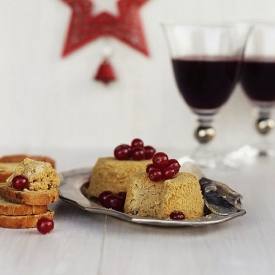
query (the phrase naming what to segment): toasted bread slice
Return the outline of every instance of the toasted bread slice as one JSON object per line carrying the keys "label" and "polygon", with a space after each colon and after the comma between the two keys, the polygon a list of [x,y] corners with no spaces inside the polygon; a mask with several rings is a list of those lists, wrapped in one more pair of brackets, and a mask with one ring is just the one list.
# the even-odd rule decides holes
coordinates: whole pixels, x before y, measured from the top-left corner
{"label": "toasted bread slice", "polygon": [[20,154],[17,154],[13,155],[6,155],[1,157],[0,159],[0,163],[19,163],[25,159],[25,158],[29,158],[34,160],[48,162],[52,165],[53,168],[55,168],[55,160],[47,156],[34,155]]}
{"label": "toasted bread slice", "polygon": [[20,204],[8,201],[1,197],[0,198],[0,215],[13,215],[11,216],[18,215],[26,215],[39,214],[46,213],[48,210],[46,205],[32,205]]}
{"label": "toasted bread slice", "polygon": [[31,191],[20,191],[15,189],[8,184],[10,183],[4,183],[0,185],[0,196],[4,198],[6,200],[17,203],[31,205],[47,205],[56,201],[59,199],[59,192],[58,188],[51,189],[47,190]]}
{"label": "toasted bread slice", "polygon": [[7,228],[20,229],[27,228],[31,228],[36,227],[37,223],[40,218],[45,217],[52,219],[53,219],[54,215],[54,212],[52,211],[47,211],[46,213],[33,215],[12,216],[0,215],[0,227]]}

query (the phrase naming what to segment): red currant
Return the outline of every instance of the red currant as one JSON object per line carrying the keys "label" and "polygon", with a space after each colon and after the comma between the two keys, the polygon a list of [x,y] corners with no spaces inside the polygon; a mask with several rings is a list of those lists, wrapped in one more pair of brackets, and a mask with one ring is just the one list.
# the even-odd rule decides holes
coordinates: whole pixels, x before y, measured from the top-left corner
{"label": "red currant", "polygon": [[40,233],[45,234],[46,234],[52,231],[54,227],[54,223],[53,220],[45,217],[41,218],[40,218],[37,223],[37,229]]}
{"label": "red currant", "polygon": [[145,159],[151,159],[154,155],[156,151],[152,146],[144,146],[145,154]]}
{"label": "red currant", "polygon": [[150,179],[151,180],[155,182],[157,182],[161,180],[162,178],[162,171],[158,168],[153,168],[155,169],[151,169],[149,173],[148,174],[148,175]]}
{"label": "red currant", "polygon": [[125,200],[126,196],[126,192],[122,192],[124,191],[117,193],[118,196]]}
{"label": "red currant", "polygon": [[156,153],[153,157],[152,161],[155,167],[162,168],[167,166],[169,162],[169,158],[168,158],[167,154],[166,154],[162,152],[157,152],[159,153]]}
{"label": "red currant", "polygon": [[12,180],[12,187],[18,190],[22,190],[26,188],[28,188],[29,184],[29,182],[28,178],[22,175],[19,175],[15,176]]}
{"label": "red currant", "polygon": [[162,170],[162,178],[165,180],[174,178],[176,174],[175,168],[167,166],[168,167],[164,167]]}
{"label": "red currant", "polygon": [[106,200],[109,195],[113,194],[113,192],[109,191],[105,191],[101,193],[98,198],[99,203],[104,207],[106,207]]}
{"label": "red currant", "polygon": [[125,144],[120,144],[122,145],[117,146],[114,151],[114,155],[117,160],[127,160],[130,156],[131,151],[130,146]]}
{"label": "red currant", "polygon": [[107,195],[106,202],[106,208],[111,208],[115,210],[123,212],[123,208],[124,204],[123,199],[117,195],[113,194],[112,194],[108,196]]}
{"label": "red currant", "polygon": [[145,156],[145,151],[143,147],[135,147],[133,148],[132,149],[131,153],[133,160],[143,160]]}
{"label": "red currant", "polygon": [[143,141],[141,139],[135,138],[137,139],[133,139],[131,143],[131,146],[132,148],[137,147],[143,147],[144,145]]}
{"label": "red currant", "polygon": [[184,214],[182,212],[178,211],[174,210],[176,211],[171,212],[170,215],[170,219],[175,220],[184,220],[185,218]]}
{"label": "red currant", "polygon": [[146,173],[149,174],[149,172],[153,169],[155,169],[154,165],[152,164],[148,164],[146,167]]}
{"label": "red currant", "polygon": [[179,162],[175,159],[170,159],[168,165],[169,167],[173,167],[175,169],[176,173],[178,173],[180,169],[181,166],[180,166]]}

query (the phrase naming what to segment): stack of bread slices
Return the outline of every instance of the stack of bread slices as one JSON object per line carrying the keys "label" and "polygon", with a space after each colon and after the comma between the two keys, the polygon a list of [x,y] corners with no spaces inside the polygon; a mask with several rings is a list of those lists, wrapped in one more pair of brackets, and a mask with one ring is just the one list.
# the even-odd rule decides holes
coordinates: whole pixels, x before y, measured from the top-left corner
{"label": "stack of bread slices", "polygon": [[[0,158],[0,227],[7,228],[34,228],[40,218],[45,217],[53,219],[55,212],[48,209],[48,205],[58,200],[59,196],[59,191],[58,187],[60,182],[58,175],[55,169],[55,163],[51,158],[36,156],[17,155],[12,158],[6,157]],[[28,179],[29,183],[29,187],[22,190],[15,189],[12,185],[12,179],[18,175],[22,175]]]}

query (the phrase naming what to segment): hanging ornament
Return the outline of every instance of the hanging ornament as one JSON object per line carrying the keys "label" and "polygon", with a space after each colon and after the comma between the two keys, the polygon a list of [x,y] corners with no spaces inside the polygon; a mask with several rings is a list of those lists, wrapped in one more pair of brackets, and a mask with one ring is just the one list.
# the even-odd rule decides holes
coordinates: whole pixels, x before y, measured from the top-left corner
{"label": "hanging ornament", "polygon": [[113,69],[111,64],[108,59],[104,59],[100,66],[99,67],[97,72],[94,78],[98,81],[102,81],[103,83],[108,84],[111,82],[116,80],[116,76]]}
{"label": "hanging ornament", "polygon": [[[111,36],[125,43],[148,57],[149,54],[143,31],[139,14],[139,10],[143,4],[150,0],[118,0],[117,4],[119,15],[115,16],[107,12],[102,12],[95,15],[92,14],[94,4],[92,0],[61,0],[69,5],[72,10],[72,15],[63,51],[62,56],[65,57],[90,42],[102,36]],[[102,63],[99,68],[97,73],[95,79],[106,82],[113,81],[117,78],[116,77],[112,68],[109,58],[104,58]],[[105,76],[111,77],[107,81]]]}
{"label": "hanging ornament", "polygon": [[94,78],[96,81],[100,81],[104,83],[104,84],[108,84],[111,82],[116,80],[116,76],[112,65],[111,64],[110,60],[113,53],[112,48],[110,45],[109,40],[105,39],[105,46],[103,49],[103,60],[98,69]]}

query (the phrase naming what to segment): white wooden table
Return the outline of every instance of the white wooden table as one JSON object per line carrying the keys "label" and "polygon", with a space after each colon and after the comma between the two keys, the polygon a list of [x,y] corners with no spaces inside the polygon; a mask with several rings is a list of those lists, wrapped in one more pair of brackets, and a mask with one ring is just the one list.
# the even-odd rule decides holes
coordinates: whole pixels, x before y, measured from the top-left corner
{"label": "white wooden table", "polygon": [[[173,228],[149,226],[133,224],[108,216],[87,212],[62,201],[53,204],[51,208],[56,211],[55,220],[55,229],[48,235],[39,234],[36,229],[18,230],[0,228],[0,275],[17,274],[38,274],[42,275],[55,274],[100,274],[104,275],[113,274],[133,275],[138,274],[225,274],[266,274],[275,274],[275,208],[274,204],[275,182],[275,162],[262,161],[257,165],[248,165],[233,171],[207,171],[207,176],[225,183],[243,195],[242,203],[247,212],[245,215],[224,223],[199,227],[187,227]],[[97,158],[96,154],[91,158],[84,156],[75,166],[69,157],[62,154],[57,159],[60,169],[71,169],[75,167],[93,165]]]}

